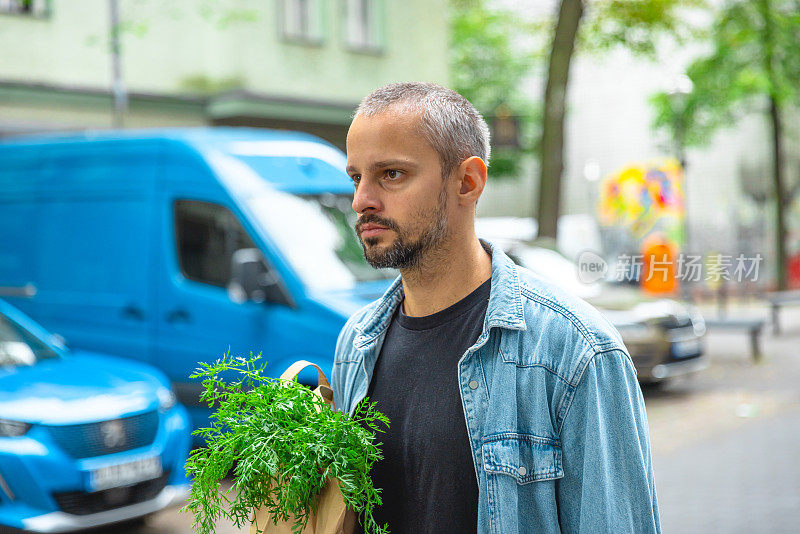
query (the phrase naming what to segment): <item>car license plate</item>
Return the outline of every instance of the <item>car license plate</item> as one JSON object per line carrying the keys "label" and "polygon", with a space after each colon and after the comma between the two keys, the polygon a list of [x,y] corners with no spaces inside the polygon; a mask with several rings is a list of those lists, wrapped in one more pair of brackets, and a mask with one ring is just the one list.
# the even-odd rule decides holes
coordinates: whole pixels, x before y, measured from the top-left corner
{"label": "car license plate", "polygon": [[128,485],[156,478],[162,475],[162,468],[160,456],[155,456],[126,463],[108,466],[91,471],[90,475],[91,487],[93,491],[98,491],[106,489]]}
{"label": "car license plate", "polygon": [[672,343],[672,350],[675,358],[684,358],[697,355],[702,351],[702,345],[700,337],[681,341],[676,341]]}

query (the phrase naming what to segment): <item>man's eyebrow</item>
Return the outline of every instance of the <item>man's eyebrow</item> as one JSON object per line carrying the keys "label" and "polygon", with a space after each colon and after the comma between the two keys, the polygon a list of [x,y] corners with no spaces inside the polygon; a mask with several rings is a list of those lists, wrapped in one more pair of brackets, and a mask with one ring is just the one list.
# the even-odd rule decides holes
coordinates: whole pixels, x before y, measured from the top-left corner
{"label": "man's eyebrow", "polygon": [[378,170],[376,169],[399,167],[404,168],[415,169],[419,167],[414,161],[405,159],[391,159],[374,163],[371,167],[372,170]]}
{"label": "man's eyebrow", "polygon": [[[414,169],[419,168],[417,164],[411,160],[401,159],[389,159],[372,163],[369,167],[370,172],[382,169],[399,167],[402,168]],[[350,164],[346,169],[348,173],[354,173],[358,171]]]}

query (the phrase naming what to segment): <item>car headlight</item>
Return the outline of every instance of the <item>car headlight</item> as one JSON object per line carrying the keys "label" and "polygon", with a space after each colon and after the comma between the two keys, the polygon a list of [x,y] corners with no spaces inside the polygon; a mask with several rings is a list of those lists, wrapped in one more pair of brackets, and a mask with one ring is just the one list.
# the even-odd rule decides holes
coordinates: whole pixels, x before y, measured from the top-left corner
{"label": "car headlight", "polygon": [[0,419],[0,437],[18,437],[24,435],[30,429],[31,425],[28,423],[4,419]]}
{"label": "car headlight", "polygon": [[157,395],[159,403],[159,411],[165,412],[172,408],[177,402],[176,397],[174,393],[170,388],[162,387],[157,390]]}

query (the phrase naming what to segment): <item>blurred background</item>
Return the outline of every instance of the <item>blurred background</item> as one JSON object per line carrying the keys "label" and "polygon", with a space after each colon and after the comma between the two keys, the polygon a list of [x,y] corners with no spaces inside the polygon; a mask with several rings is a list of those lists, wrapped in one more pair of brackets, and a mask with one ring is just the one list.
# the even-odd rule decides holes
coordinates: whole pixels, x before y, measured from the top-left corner
{"label": "blurred background", "polygon": [[[30,248],[13,244],[38,240],[18,214],[44,214],[36,195],[60,195],[49,183],[47,194],[26,191],[22,184],[38,164],[22,162],[23,145],[37,146],[37,158],[46,158],[57,142],[86,143],[175,136],[161,129],[177,127],[197,145],[198,127],[243,127],[308,133],[342,150],[354,108],[367,93],[388,82],[419,80],[437,82],[459,91],[483,113],[492,131],[491,177],[478,206],[478,234],[499,243],[514,260],[582,296],[603,311],[621,332],[635,362],[647,405],[664,532],[795,532],[800,518],[800,353],[800,244],[800,4],[793,0],[181,0],[0,0],[0,141],[7,149],[0,152],[0,237],[0,295],[42,324],[31,328],[48,343],[130,358],[131,341],[124,349],[57,318],[56,307],[37,309],[36,298],[51,298]],[[5,414],[3,406],[39,394],[4,381],[0,383],[0,481],[0,523],[15,528],[46,528],[32,519],[59,509],[68,516],[114,510],[149,502],[163,488],[186,486],[165,468],[139,463],[132,476],[103,463],[75,468],[117,481],[73,489],[73,509],[34,490],[31,473],[17,467],[20,439],[32,439],[37,426],[64,426]],[[139,520],[107,528],[115,532],[189,532],[191,519],[171,506],[113,518]],[[225,301],[271,300],[269,290],[254,300],[237,273],[249,263],[232,257],[238,249],[267,250],[244,238],[219,260],[230,272],[214,282]],[[346,232],[352,226],[345,191],[337,188],[292,191]],[[229,229],[232,223],[194,206],[186,212],[185,236],[177,248],[201,263],[214,252],[203,243],[206,218]],[[181,387],[152,354],[153,402],[163,416],[198,391]],[[251,154],[224,144],[258,134],[221,132],[202,139],[204,150],[216,147],[261,173]],[[6,341],[6,368],[37,361],[19,346],[25,336],[9,328]],[[305,270],[297,261],[316,261],[308,252],[282,264],[265,253],[278,274]],[[66,211],[57,224],[76,229],[105,224],[102,214],[74,223]],[[284,305],[312,294],[285,281]],[[245,234],[270,233],[280,224],[244,222]],[[360,252],[349,235],[330,257]],[[143,320],[148,314],[121,301],[122,314]],[[285,157],[306,170],[308,156],[289,151]],[[340,289],[354,294],[364,281],[358,274]],[[222,342],[206,346],[208,360],[226,351]],[[101,416],[89,414],[70,426],[100,424]],[[95,526],[66,517],[59,528]],[[61,163],[54,159],[46,172],[57,179]],[[198,312],[203,302],[194,301],[178,312]],[[141,486],[157,476],[165,480],[156,488]],[[80,253],[68,259],[82,270]]]}

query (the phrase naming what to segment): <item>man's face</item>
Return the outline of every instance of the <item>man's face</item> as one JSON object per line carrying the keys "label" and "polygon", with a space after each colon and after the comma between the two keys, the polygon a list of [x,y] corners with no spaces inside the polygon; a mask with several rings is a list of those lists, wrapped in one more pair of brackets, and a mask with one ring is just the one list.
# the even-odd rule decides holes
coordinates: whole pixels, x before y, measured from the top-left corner
{"label": "man's face", "polygon": [[421,136],[416,129],[418,117],[388,112],[368,117],[355,116],[347,137],[348,172],[355,184],[353,208],[360,216],[355,228],[361,241],[366,260],[374,267],[406,269],[416,267],[427,253],[443,243],[447,237],[447,196],[446,183],[442,178],[440,158],[437,153]]}

